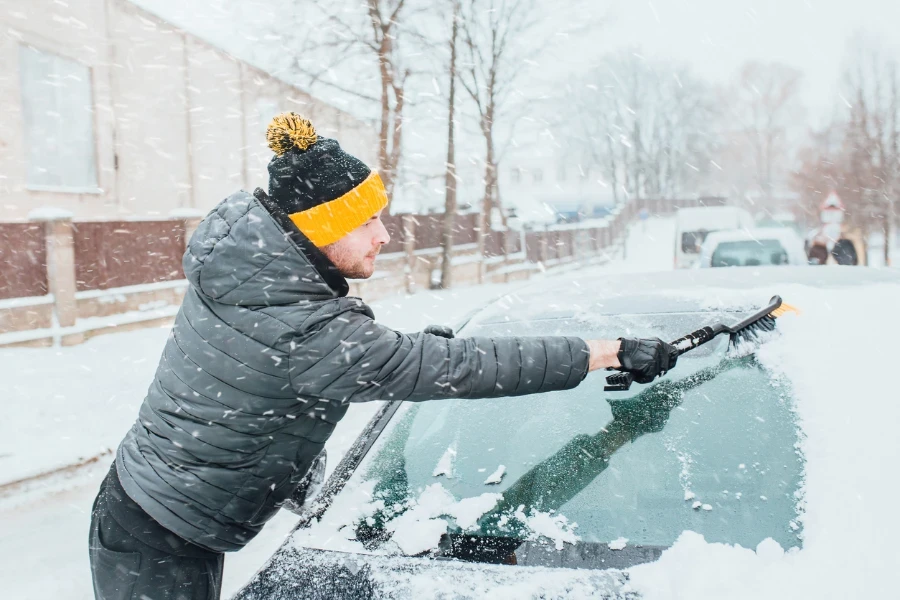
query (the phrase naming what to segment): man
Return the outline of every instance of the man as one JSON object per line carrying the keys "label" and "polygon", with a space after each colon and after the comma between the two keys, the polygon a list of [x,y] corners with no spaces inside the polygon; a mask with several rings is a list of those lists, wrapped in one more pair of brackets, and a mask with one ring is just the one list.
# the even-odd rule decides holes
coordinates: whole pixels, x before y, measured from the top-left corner
{"label": "man", "polygon": [[451,339],[426,333],[404,335],[377,323],[369,306],[349,296],[346,278],[370,278],[378,252],[390,239],[380,218],[388,199],[378,174],[340,148],[336,141],[318,137],[309,121],[287,112],[270,123],[266,137],[275,155],[269,165],[269,194],[237,192],[208,213],[189,242],[182,265],[190,285],[137,420],[124,439],[94,504],[90,535],[90,556],[96,597],[106,599],[219,598],[224,552],[242,549],[294,493],[351,402],[511,396],[577,387],[589,370],[619,366],[636,374],[638,382],[648,382],[675,365],[674,348],[658,340],[586,341],[568,337]]}

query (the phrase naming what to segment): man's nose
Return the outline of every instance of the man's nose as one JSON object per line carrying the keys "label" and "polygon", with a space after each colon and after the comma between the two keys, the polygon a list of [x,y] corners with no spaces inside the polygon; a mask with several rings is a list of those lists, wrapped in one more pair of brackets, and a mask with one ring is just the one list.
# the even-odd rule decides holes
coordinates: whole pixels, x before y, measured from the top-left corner
{"label": "man's nose", "polygon": [[380,245],[385,245],[390,242],[391,237],[386,228],[382,220],[379,218],[376,222],[378,227],[377,234],[375,240],[376,243]]}

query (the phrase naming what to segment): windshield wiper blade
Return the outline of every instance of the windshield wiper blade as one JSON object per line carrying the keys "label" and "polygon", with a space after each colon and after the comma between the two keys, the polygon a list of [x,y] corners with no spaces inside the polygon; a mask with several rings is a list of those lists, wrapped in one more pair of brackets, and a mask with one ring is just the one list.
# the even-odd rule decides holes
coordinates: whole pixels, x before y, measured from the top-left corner
{"label": "windshield wiper blade", "polygon": [[495,536],[483,536],[454,533],[449,533],[442,536],[434,557],[440,559],[454,559],[469,562],[476,562],[492,564],[516,564],[515,551],[526,541],[518,538]]}
{"label": "windshield wiper blade", "polygon": [[564,545],[562,549],[558,549],[551,543],[508,537],[484,536],[450,533],[443,536],[439,547],[432,557],[437,560],[456,560],[492,564],[556,567],[599,570],[608,569],[625,569],[635,565],[656,561],[669,546],[653,545],[628,545],[618,550],[611,549],[607,543],[585,542]]}

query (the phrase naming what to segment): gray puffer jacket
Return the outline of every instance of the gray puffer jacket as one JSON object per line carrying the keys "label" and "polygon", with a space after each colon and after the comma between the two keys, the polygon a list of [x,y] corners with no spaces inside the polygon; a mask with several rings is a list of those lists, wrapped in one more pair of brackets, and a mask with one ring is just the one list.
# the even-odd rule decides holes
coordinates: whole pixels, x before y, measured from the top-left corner
{"label": "gray puffer jacket", "polygon": [[358,298],[346,297],[347,285],[328,260],[262,195],[258,198],[242,191],[229,197],[208,214],[190,240],[183,264],[190,286],[166,344],[157,372],[135,422],[117,451],[117,471],[126,492],[154,519],[181,537],[213,551],[234,551],[248,543],[293,491],[352,402],[375,400],[424,400],[449,397],[478,398],[518,395],[576,387],[586,375],[589,355],[585,342],[577,338],[446,338],[425,334],[404,335],[377,323],[370,308]]}

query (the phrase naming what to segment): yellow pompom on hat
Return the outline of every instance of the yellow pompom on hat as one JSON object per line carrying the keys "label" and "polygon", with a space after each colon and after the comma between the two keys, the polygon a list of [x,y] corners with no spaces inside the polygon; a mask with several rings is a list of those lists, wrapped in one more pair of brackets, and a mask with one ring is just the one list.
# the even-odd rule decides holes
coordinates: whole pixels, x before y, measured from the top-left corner
{"label": "yellow pompom on hat", "polygon": [[309,120],[293,112],[286,112],[275,116],[268,126],[266,136],[270,148],[275,154],[268,165],[269,179],[268,195],[274,202],[315,246],[321,247],[334,243],[367,221],[388,204],[387,194],[379,175],[354,156],[343,151],[336,140],[319,136]]}

